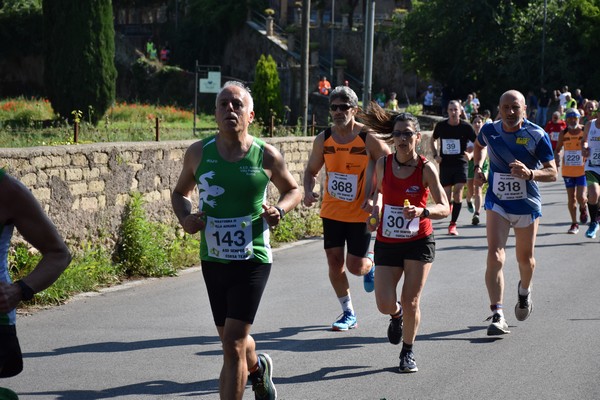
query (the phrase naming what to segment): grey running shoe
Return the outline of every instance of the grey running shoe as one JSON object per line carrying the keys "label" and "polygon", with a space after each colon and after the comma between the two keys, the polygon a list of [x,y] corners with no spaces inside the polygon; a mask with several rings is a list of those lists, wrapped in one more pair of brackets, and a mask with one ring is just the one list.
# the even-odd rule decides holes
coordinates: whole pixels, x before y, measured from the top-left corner
{"label": "grey running shoe", "polygon": [[[531,296],[531,289],[529,294],[524,296],[518,294],[518,302],[515,307],[515,315],[518,321],[523,321],[527,319],[531,313],[533,308]],[[519,286],[520,288],[520,281]]]}
{"label": "grey running shoe", "polygon": [[500,314],[496,313],[486,319],[486,321],[492,320],[492,322],[489,326],[487,330],[487,335],[492,336],[501,335],[511,333],[508,329],[508,325],[505,319]]}
{"label": "grey running shoe", "polygon": [[273,367],[271,357],[267,354],[259,353],[258,356],[262,368],[262,372],[257,372],[249,376],[252,384],[252,390],[254,391],[256,400],[277,400],[277,392],[272,380]]}
{"label": "grey running shoe", "polygon": [[400,356],[399,371],[403,373],[417,372],[418,370],[415,360],[413,350],[406,351],[402,350]]}
{"label": "grey running shoe", "polygon": [[403,319],[401,314],[398,318],[391,317],[387,332],[388,339],[391,344],[398,345],[402,339],[403,325]]}
{"label": "grey running shoe", "polygon": [[480,219],[479,214],[474,214],[472,218],[472,225],[476,226],[477,225],[480,223]]}

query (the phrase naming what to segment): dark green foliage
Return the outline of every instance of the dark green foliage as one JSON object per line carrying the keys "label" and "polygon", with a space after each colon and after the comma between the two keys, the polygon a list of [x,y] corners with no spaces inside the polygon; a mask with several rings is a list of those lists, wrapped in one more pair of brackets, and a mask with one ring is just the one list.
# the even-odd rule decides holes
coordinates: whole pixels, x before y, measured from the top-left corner
{"label": "dark green foliage", "polygon": [[252,92],[254,103],[255,116],[261,122],[266,125],[270,124],[270,118],[273,113],[277,119],[281,119],[283,112],[283,107],[280,90],[280,80],[277,69],[277,65],[271,55],[265,56],[261,55],[257,63],[255,71],[255,76],[252,88]]}
{"label": "dark green foliage", "polygon": [[7,3],[0,10],[0,44],[0,59],[8,59],[14,57],[18,57],[41,54],[42,48],[42,14],[41,7],[37,7],[33,4],[23,4],[18,8],[16,4],[11,7]]}
{"label": "dark green foliage", "polygon": [[398,19],[396,37],[403,44],[405,60],[423,78],[430,77],[455,89],[456,97],[465,98],[467,92],[477,90],[482,100],[487,100],[486,108],[493,108],[501,93],[509,89],[518,89],[525,92],[529,89],[539,90],[540,85],[544,85],[550,90],[559,88],[566,84],[573,88],[580,87],[586,97],[600,97],[600,70],[591,66],[594,58],[589,56],[600,52],[600,43],[597,39],[600,32],[600,9],[596,0],[548,0],[545,34],[544,76],[542,72],[543,0],[522,1],[512,0],[467,0],[459,2],[449,2],[444,0],[414,1],[413,11]]}
{"label": "dark green foliage", "polygon": [[114,63],[115,48],[112,6],[110,0],[93,0],[83,1],[61,0],[43,0],[44,21],[45,81],[48,97],[55,111],[63,118],[72,118],[71,113],[75,110],[83,111],[83,120],[96,124],[103,116],[115,99],[116,69]]}
{"label": "dark green foliage", "polygon": [[178,51],[174,53],[174,62],[190,70],[194,68],[196,59],[202,65],[220,65],[224,63],[223,54],[228,40],[241,29],[247,18],[249,10],[263,10],[268,6],[268,2],[264,0],[249,0],[245,1],[235,0],[188,0],[189,10],[180,27],[180,34],[174,44]]}
{"label": "dark green foliage", "polygon": [[159,63],[150,61],[145,58],[139,58],[131,67],[131,75],[128,80],[127,84],[129,88],[128,92],[135,93],[135,98],[128,98],[127,101],[136,101],[151,104],[176,105],[191,108],[194,101],[194,82],[190,74],[178,67],[174,66],[166,66]]}

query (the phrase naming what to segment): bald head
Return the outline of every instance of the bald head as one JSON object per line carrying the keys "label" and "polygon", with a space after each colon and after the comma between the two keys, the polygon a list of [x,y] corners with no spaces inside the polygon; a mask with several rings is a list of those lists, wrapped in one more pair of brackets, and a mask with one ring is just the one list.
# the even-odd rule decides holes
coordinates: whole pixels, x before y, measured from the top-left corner
{"label": "bald head", "polygon": [[510,99],[511,103],[513,101],[518,101],[525,105],[526,103],[524,95],[520,92],[516,90],[509,90],[502,94],[500,98],[500,104],[502,104],[503,100],[504,100]]}
{"label": "bald head", "polygon": [[500,96],[499,108],[502,121],[503,129],[509,132],[514,132],[520,129],[526,114],[526,104],[524,95],[520,92],[516,90],[509,90]]}

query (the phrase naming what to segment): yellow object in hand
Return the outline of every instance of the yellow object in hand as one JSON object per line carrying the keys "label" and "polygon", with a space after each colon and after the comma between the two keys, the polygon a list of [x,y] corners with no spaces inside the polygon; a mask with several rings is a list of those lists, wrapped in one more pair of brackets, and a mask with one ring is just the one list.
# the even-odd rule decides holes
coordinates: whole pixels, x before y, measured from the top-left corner
{"label": "yellow object in hand", "polygon": [[369,221],[370,224],[372,225],[376,225],[377,221],[378,220],[374,217],[371,217]]}
{"label": "yellow object in hand", "polygon": [[404,202],[404,207],[409,207],[410,205],[410,201],[407,199],[405,199]]}

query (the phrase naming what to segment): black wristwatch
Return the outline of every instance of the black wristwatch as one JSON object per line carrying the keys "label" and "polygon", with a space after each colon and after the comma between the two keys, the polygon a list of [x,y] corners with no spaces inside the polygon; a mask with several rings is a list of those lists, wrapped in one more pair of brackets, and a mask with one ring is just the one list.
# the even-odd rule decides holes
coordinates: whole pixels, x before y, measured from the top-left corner
{"label": "black wristwatch", "polygon": [[422,213],[421,216],[423,218],[428,218],[430,214],[430,211],[426,208],[424,208]]}
{"label": "black wristwatch", "polygon": [[21,280],[19,280],[14,283],[19,286],[21,290],[21,293],[22,301],[28,301],[32,299],[33,299],[34,293],[33,289],[26,284],[26,283]]}
{"label": "black wristwatch", "polygon": [[274,208],[275,208],[279,211],[280,217],[280,219],[283,219],[286,213],[284,209],[278,206],[274,206]]}

